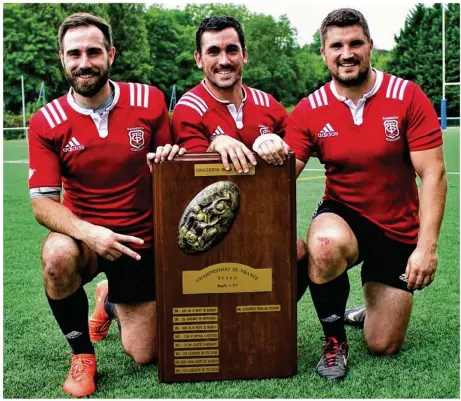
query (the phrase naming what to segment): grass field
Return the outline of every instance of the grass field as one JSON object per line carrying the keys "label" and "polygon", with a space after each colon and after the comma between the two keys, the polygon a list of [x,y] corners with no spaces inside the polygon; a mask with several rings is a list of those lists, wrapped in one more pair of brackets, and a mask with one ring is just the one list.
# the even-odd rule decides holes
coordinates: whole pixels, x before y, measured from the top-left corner
{"label": "grass field", "polygon": [[[360,330],[347,328],[351,353],[349,374],[344,382],[335,383],[327,382],[317,376],[314,371],[320,354],[322,332],[314,311],[309,292],[300,300],[298,312],[298,333],[300,352],[297,376],[289,379],[212,382],[181,384],[157,384],[157,365],[143,367],[135,366],[122,351],[117,326],[113,325],[106,340],[95,345],[98,361],[98,390],[92,398],[378,398],[460,398],[460,381],[459,328],[460,319],[459,202],[459,128],[452,128],[444,134],[446,160],[448,175],[448,201],[439,246],[439,267],[435,281],[429,288],[415,294],[415,303],[406,341],[400,354],[391,358],[372,357],[367,352]],[[4,241],[3,288],[4,299],[3,398],[66,398],[61,388],[69,368],[68,347],[49,309],[42,285],[39,250],[47,230],[35,223],[30,206],[27,184],[27,149],[25,141],[4,141]],[[304,238],[313,211],[323,192],[324,181],[322,167],[315,159],[310,162],[298,181],[298,234]],[[348,305],[361,304],[360,268],[350,270],[351,292]],[[95,282],[86,286],[92,309]]]}

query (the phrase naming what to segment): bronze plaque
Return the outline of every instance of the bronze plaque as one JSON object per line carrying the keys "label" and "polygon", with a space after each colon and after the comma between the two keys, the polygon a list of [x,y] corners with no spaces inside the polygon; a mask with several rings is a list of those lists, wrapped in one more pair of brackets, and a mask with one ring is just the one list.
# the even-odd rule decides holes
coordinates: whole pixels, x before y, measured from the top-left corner
{"label": "bronze plaque", "polygon": [[159,382],[166,382],[287,377],[297,373],[296,311],[296,236],[295,159],[292,153],[282,167],[269,165],[259,158],[248,174],[225,173],[219,155],[211,153],[190,154],[155,165],[153,169],[154,191],[154,234],[158,328]]}

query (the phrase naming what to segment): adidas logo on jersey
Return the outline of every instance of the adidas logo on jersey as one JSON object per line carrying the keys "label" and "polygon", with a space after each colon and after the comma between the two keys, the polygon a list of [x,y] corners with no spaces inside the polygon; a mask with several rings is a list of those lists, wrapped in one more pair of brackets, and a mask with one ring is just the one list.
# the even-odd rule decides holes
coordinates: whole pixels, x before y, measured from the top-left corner
{"label": "adidas logo on jersey", "polygon": [[222,135],[226,135],[222,128],[219,125],[214,132],[210,137],[211,141],[212,141],[218,136]]}
{"label": "adidas logo on jersey", "polygon": [[84,149],[84,146],[79,143],[75,137],[72,137],[71,139],[64,148],[63,151],[64,152],[68,152],[82,150]]}
{"label": "adidas logo on jersey", "polygon": [[337,131],[336,132],[328,122],[324,127],[319,133],[318,136],[319,138],[324,137],[330,137],[337,136],[339,135]]}

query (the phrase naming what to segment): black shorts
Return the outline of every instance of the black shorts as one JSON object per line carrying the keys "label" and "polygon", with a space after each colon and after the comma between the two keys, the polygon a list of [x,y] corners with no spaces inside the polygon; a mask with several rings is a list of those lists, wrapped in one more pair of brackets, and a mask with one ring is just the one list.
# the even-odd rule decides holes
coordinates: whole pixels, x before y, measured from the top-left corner
{"label": "black shorts", "polygon": [[362,281],[362,286],[367,282],[378,282],[413,293],[413,290],[408,290],[405,275],[407,263],[410,256],[416,247],[416,244],[409,244],[394,240],[386,236],[381,228],[363,216],[358,212],[338,202],[331,200],[324,200],[319,205],[317,209],[314,213],[313,218],[323,213],[333,213],[343,218],[350,227],[357,238],[359,254],[356,262],[354,266],[363,262],[361,273]]}
{"label": "black shorts", "polygon": [[137,261],[129,256],[123,254],[120,258],[112,262],[102,257],[98,256],[98,266],[99,270],[105,273],[108,280],[109,293],[108,294],[109,301],[113,303],[128,304],[151,301],[155,300],[155,274],[153,248],[137,249],[136,251],[141,256],[141,260]]}

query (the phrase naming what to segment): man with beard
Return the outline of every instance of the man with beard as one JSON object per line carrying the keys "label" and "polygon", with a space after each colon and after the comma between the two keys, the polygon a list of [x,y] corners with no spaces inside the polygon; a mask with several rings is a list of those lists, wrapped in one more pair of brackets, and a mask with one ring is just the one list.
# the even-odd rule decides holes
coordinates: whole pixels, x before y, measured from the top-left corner
{"label": "man with beard", "polygon": [[[446,200],[446,181],[441,132],[436,113],[423,91],[414,83],[371,68],[370,62],[373,46],[367,22],[359,11],[349,9],[338,9],[330,13],[321,24],[321,53],[332,75],[331,81],[301,101],[289,117],[285,142],[295,151],[298,175],[314,151],[325,166],[326,174],[325,194],[314,215],[307,236],[308,263],[311,295],[325,336],[323,353],[315,371],[325,379],[342,379],[346,375],[349,349],[344,324],[344,314],[349,291],[348,269],[362,262],[362,282],[367,309],[364,330],[365,341],[371,353],[377,355],[395,355],[402,346],[412,310],[413,291],[425,288],[434,280],[437,263],[436,248]],[[421,192],[419,200],[415,172],[421,179]]]}
{"label": "man with beard", "polygon": [[[110,303],[104,304],[107,285],[98,287],[97,318],[92,334],[100,335],[98,328],[105,334],[115,312],[120,326],[123,347],[136,363],[145,364],[154,359],[156,347],[155,284],[153,263],[152,190],[151,176],[145,160],[149,151],[155,152],[155,161],[165,158],[172,159],[179,150],[178,146],[172,147],[168,115],[163,95],[158,89],[146,85],[109,81],[110,68],[115,56],[110,27],[103,19],[87,14],[72,14],[59,28],[59,54],[66,78],[71,87],[69,93],[45,105],[30,119],[29,152],[30,158],[29,185],[33,211],[38,222],[51,230],[44,242],[41,253],[45,290],[49,304],[58,324],[72,349],[71,369],[63,388],[70,395],[79,397],[89,395],[95,391],[96,360],[88,326],[88,300],[82,286],[104,271],[108,279]],[[65,190],[60,204],[61,187]]]}
{"label": "man with beard", "polygon": [[[198,85],[182,96],[174,110],[172,117],[172,131],[175,143],[191,152],[219,152],[226,170],[230,170],[229,157],[238,173],[249,172],[247,159],[251,164],[256,165],[256,160],[250,148],[259,148],[259,154],[266,162],[276,165],[282,165],[286,156],[281,137],[284,133],[287,115],[285,108],[270,95],[260,90],[243,85],[242,80],[243,66],[248,62],[243,29],[238,21],[228,16],[213,16],[203,19],[196,32],[196,48],[194,55],[198,67],[204,71],[205,77]],[[297,237],[297,257],[298,263],[297,286],[297,296],[298,302],[308,288],[305,243]]]}
{"label": "man with beard", "polygon": [[285,108],[270,95],[260,90],[248,87],[242,84],[243,67],[248,59],[243,30],[238,21],[229,16],[214,16],[203,19],[196,32],[196,48],[194,55],[198,68],[203,70],[205,77],[198,85],[181,97],[172,115],[172,129],[175,142],[192,152],[220,152],[224,166],[228,171],[230,159],[238,173],[249,172],[248,161],[256,166],[256,160],[250,149],[255,141],[261,148],[261,154],[267,162],[275,165],[282,164],[285,159],[285,154],[280,137],[284,134],[287,114]]}

